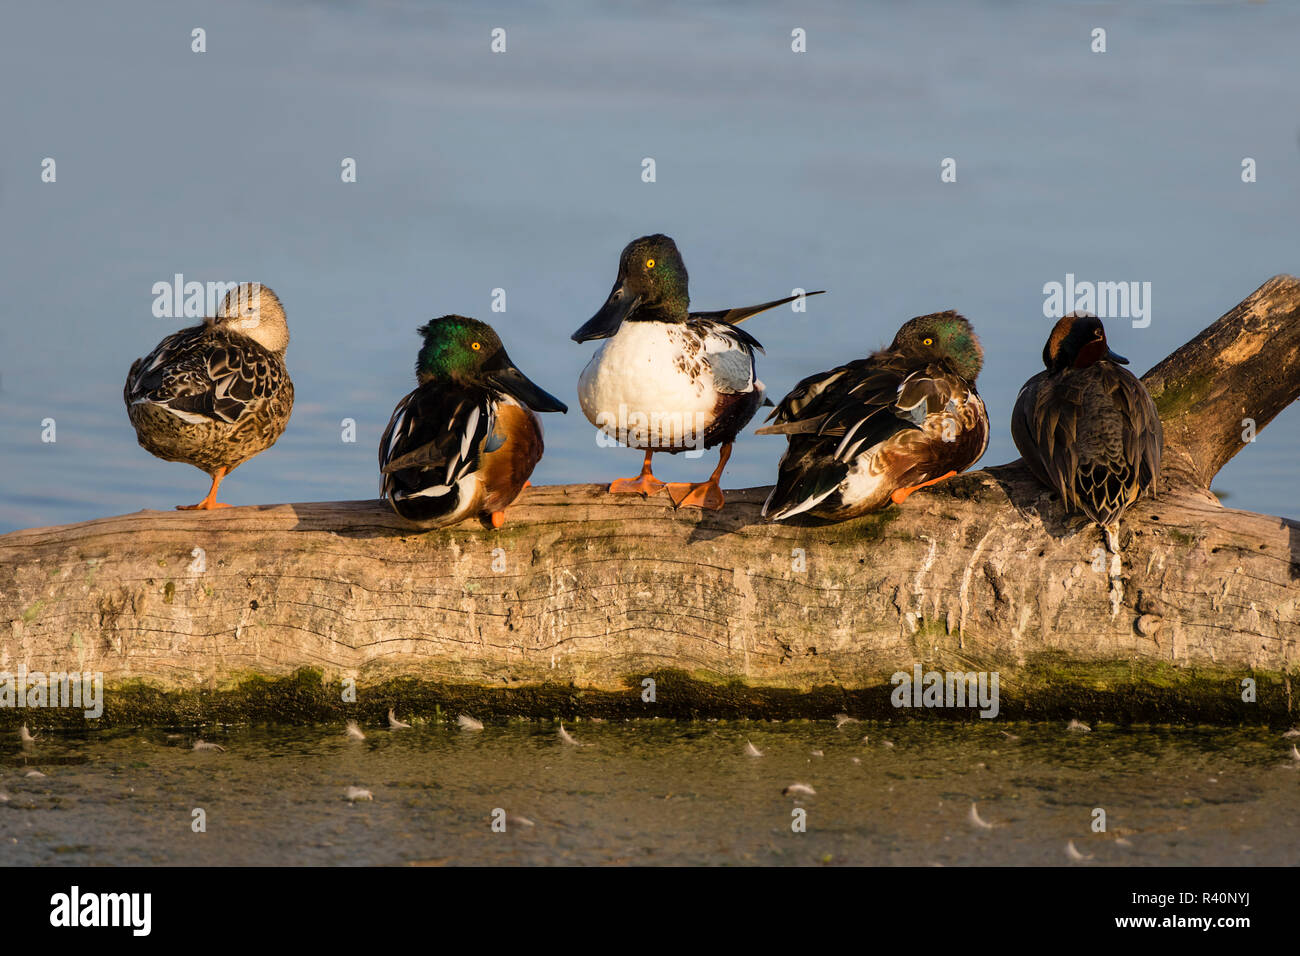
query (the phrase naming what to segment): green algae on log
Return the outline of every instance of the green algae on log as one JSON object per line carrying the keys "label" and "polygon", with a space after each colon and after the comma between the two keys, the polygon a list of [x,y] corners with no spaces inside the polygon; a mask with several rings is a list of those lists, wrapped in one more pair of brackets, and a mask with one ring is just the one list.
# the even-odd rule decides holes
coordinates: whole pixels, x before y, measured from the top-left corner
{"label": "green algae on log", "polygon": [[[306,668],[285,677],[244,676],[219,687],[177,689],[148,679],[128,679],[108,687],[102,717],[88,721],[79,709],[0,710],[0,726],[12,728],[24,723],[47,730],[145,726],[194,727],[209,725],[280,723],[312,724],[358,720],[366,726],[384,725],[390,708],[408,722],[454,721],[460,713],[490,718],[817,720],[845,715],[864,720],[921,719],[980,720],[978,708],[896,709],[890,701],[896,687],[886,677],[856,689],[832,683],[800,689],[754,685],[665,669],[626,676],[621,689],[589,689],[554,681],[507,686],[445,683],[410,677],[391,678],[362,686],[354,703],[342,678],[326,681],[320,671]],[[1277,673],[1245,672],[1258,689],[1255,701],[1242,700],[1242,672],[1146,662],[1117,664],[1057,659],[1001,670],[997,718],[1013,721],[1085,719],[1119,724],[1142,723],[1269,724],[1289,727],[1294,720],[1290,678]],[[655,687],[654,700],[647,699],[647,680]]]}
{"label": "green algae on log", "polygon": [[[1161,498],[1134,506],[1122,525],[1122,568],[1108,567],[1096,529],[1076,530],[1019,462],[974,472],[917,493],[902,507],[839,525],[769,525],[757,514],[767,489],[732,490],[722,513],[675,512],[667,498],[610,497],[595,484],[529,488],[498,532],[472,524],[420,534],[375,501],[275,505],[204,512],[145,512],[0,536],[0,670],[102,672],[107,689],[105,723],[303,720],[464,711],[480,716],[819,717],[832,715],[970,718],[975,711],[893,709],[889,677],[897,671],[998,671],[1002,716],[1158,721],[1279,722],[1295,712],[1291,692],[1300,641],[1300,524],[1221,506],[1207,488],[1217,469],[1243,447],[1241,419],[1252,418],[1256,433],[1300,393],[1300,279],[1277,277],[1147,374],[1167,432]],[[0,723],[39,726],[81,722],[77,712],[0,708]],[[655,701],[643,700],[646,678],[655,680]]]}

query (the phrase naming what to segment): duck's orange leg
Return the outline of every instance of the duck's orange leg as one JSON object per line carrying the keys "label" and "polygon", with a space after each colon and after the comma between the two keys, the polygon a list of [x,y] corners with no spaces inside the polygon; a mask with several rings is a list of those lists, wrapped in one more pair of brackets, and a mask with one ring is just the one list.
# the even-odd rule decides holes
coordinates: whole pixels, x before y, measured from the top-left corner
{"label": "duck's orange leg", "polygon": [[652,450],[647,450],[640,475],[634,479],[618,479],[611,483],[608,490],[610,494],[636,493],[648,496],[656,493],[665,487],[665,483],[654,477],[651,470]]}
{"label": "duck's orange leg", "polygon": [[914,486],[901,487],[894,490],[891,494],[891,499],[893,503],[901,505],[911,494],[920,489],[935,484],[957,475],[957,471],[950,471],[939,477]]}
{"label": "duck's orange leg", "polygon": [[196,505],[178,506],[176,510],[211,510],[221,508],[231,507],[229,504],[218,502],[216,498],[219,485],[222,479],[229,474],[230,469],[221,466],[212,476],[212,484],[206,497]]}
{"label": "duck's orange leg", "polygon": [[[489,517],[490,524],[493,529],[500,529],[505,523],[505,509],[490,512]],[[520,489],[521,493],[523,489],[532,487],[531,481],[526,479]]]}
{"label": "duck's orange leg", "polygon": [[732,443],[721,445],[718,464],[708,480],[702,483],[669,483],[667,487],[676,507],[697,507],[718,510],[722,508],[725,500],[719,485],[720,478],[731,453]]}

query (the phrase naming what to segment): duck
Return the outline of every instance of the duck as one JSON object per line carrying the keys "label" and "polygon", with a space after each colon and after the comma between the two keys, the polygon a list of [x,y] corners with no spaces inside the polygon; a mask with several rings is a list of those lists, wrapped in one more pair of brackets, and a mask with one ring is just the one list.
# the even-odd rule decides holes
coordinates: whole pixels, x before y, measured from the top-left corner
{"label": "duck", "polygon": [[273,290],[259,283],[242,283],[227,292],[215,316],[164,338],[152,352],[132,364],[124,388],[124,399],[140,445],[159,459],[189,463],[208,474],[212,482],[207,496],[195,505],[178,505],[177,510],[211,510],[230,506],[216,500],[221,481],[239,465],[273,445],[285,430],[293,408],[294,388],[283,359],[290,337],[283,305]]}
{"label": "duck", "polygon": [[424,529],[447,527],[475,515],[496,530],[505,524],[505,510],[524,489],[545,448],[539,412],[568,412],[565,404],[528,379],[510,359],[497,333],[485,322],[455,314],[435,319],[417,329],[423,340],[416,363],[417,387],[399,401],[379,442],[381,496],[402,519]]}
{"label": "duck", "polygon": [[978,462],[987,448],[990,429],[986,408],[974,385],[983,364],[983,350],[969,320],[952,310],[915,317],[902,324],[890,345],[867,357],[803,379],[779,402],[768,417],[774,424],[758,429],[757,434],[784,434],[789,443],[779,463],[777,480],[760,511],[767,520],[780,521],[805,513],[828,521],[841,521],[903,503],[915,491],[953,477]]}
{"label": "duck", "polygon": [[[755,351],[763,351],[760,342],[737,325],[757,314],[823,291],[798,294],[753,306],[710,312],[690,312],[688,273],[675,241],[665,234],[653,234],[634,239],[621,252],[616,282],[603,307],[571,336],[575,342],[604,340],[581,374],[578,386],[579,403],[588,420],[600,430],[603,438],[645,451],[639,476],[612,481],[607,490],[612,494],[640,494],[647,497],[666,488],[675,506],[719,510],[726,502],[718,484],[737,436],[765,400],[765,387],[756,374]],[[652,456],[658,451],[695,457],[720,445],[718,464],[706,482],[665,484],[652,474]]]}
{"label": "duck", "polygon": [[1101,529],[1111,553],[1119,554],[1118,527],[1123,514],[1140,496],[1155,495],[1163,447],[1163,428],[1153,400],[1143,383],[1126,368],[1128,360],[1110,349],[1103,324],[1095,315],[1075,312],[1058,320],[1041,353],[1045,369],[1029,379],[1018,393],[1010,422],[1013,440],[1025,464],[1041,484],[1058,493],[1068,514],[1083,516]]}

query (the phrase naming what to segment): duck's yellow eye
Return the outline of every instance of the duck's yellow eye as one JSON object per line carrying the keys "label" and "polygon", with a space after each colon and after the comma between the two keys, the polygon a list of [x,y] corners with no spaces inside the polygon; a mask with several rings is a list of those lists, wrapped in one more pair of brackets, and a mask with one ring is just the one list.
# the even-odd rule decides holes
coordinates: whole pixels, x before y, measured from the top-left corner
{"label": "duck's yellow eye", "polygon": [[929,346],[933,344],[933,338],[925,338],[922,345]]}
{"label": "duck's yellow eye", "polygon": [[652,258],[646,261],[646,267],[651,269],[655,267],[655,260]]}
{"label": "duck's yellow eye", "polygon": [[471,344],[471,348],[476,351],[481,350],[481,343],[476,341]]}

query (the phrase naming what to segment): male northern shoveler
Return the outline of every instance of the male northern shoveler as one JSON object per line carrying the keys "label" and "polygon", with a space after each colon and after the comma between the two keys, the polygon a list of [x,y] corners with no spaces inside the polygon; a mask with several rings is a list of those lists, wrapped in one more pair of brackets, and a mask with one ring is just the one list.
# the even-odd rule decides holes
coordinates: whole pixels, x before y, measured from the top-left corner
{"label": "male northern shoveler", "polygon": [[167,337],[148,355],[133,362],[124,389],[124,399],[140,445],[160,459],[191,463],[213,479],[207,496],[196,505],[178,506],[179,510],[227,508],[216,499],[219,483],[235,467],[274,444],[286,427],[293,406],[294,390],[283,359],[290,338],[283,307],[272,289],[256,283],[244,283],[227,293],[216,316]]}
{"label": "male northern shoveler", "polygon": [[976,462],[988,447],[989,425],[986,409],[975,387],[984,354],[970,323],[954,311],[912,318],[901,327],[890,346],[868,357],[804,379],[784,398],[769,417],[777,423],[758,430],[759,434],[787,434],[790,443],[780,462],[778,480],[763,507],[763,515],[777,521],[805,512],[831,520],[843,520],[902,502],[915,491],[964,471]]}
{"label": "male northern shoveler", "polygon": [[1068,513],[1081,513],[1102,528],[1111,551],[1118,554],[1118,523],[1125,510],[1145,492],[1154,495],[1163,446],[1162,426],[1152,398],[1140,380],[1122,366],[1129,361],[1110,350],[1103,325],[1097,317],[1073,312],[1056,323],[1043,350],[1044,371],[1031,378],[1019,392],[1012,415],[1012,436],[1027,465],[1040,482],[1059,493]]}
{"label": "male northern shoveler", "polygon": [[[584,370],[579,381],[579,401],[588,419],[610,437],[646,452],[641,473],[636,479],[618,479],[610,485],[609,492],[651,494],[666,487],[675,505],[719,509],[725,502],[718,483],[737,434],[748,423],[763,400],[765,387],[756,377],[754,349],[762,350],[760,343],[736,324],[758,313],[796,300],[796,295],[754,306],[714,312],[689,312],[688,273],[674,240],[660,233],[629,242],[621,254],[618,277],[605,305],[571,337],[577,342],[606,338]],[[673,453],[711,448],[721,444],[718,466],[705,483],[664,483],[652,476],[651,459],[655,451]]]}
{"label": "male northern shoveler", "polygon": [[426,529],[448,526],[476,514],[498,528],[504,524],[504,509],[516,499],[543,453],[542,426],[536,412],[567,412],[564,404],[529,380],[512,362],[494,330],[482,321],[450,314],[427,323],[418,330],[424,339],[416,364],[418,387],[400,400],[380,441],[381,494],[399,516]]}

